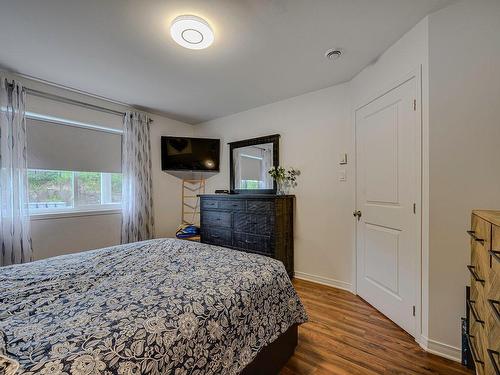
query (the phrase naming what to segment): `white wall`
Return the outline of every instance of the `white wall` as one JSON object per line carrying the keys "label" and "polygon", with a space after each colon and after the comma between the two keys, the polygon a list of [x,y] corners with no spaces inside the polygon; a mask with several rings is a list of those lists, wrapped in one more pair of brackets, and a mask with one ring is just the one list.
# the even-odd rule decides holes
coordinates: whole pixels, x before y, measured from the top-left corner
{"label": "white wall", "polygon": [[[276,133],[283,135],[280,142],[281,164],[302,169],[297,190],[295,268],[300,276],[350,289],[353,281],[354,224],[352,213],[354,208],[352,111],[420,65],[422,71],[423,177],[422,206],[422,303],[422,344],[430,349],[455,358],[459,355],[460,339],[459,323],[464,313],[464,286],[470,281],[465,267],[470,255],[466,233],[472,208],[500,208],[500,75],[497,70],[500,65],[500,2],[496,0],[464,0],[425,18],[383,54],[348,83],[332,87],[215,120],[192,127],[167,119],[154,119],[153,136],[155,213],[158,236],[172,235],[180,215],[180,185],[177,179],[159,171],[159,135],[170,134],[220,137],[222,141],[221,173],[208,180],[209,191],[229,186],[227,142]],[[74,218],[65,220],[63,224],[56,222],[33,222],[33,240],[45,257],[67,249],[104,247],[119,238],[119,216]],[[346,182],[338,182],[339,153],[349,153]],[[67,233],[76,233],[74,241]]]}
{"label": "white wall", "polygon": [[[296,246],[296,270],[299,275],[312,275],[315,280],[348,287],[354,278],[351,269],[354,229],[351,218],[354,206],[353,163],[348,164],[348,182],[342,183],[337,180],[339,152],[348,152],[352,162],[354,141],[352,130],[353,111],[415,69],[421,69],[422,147],[422,337],[417,338],[426,349],[456,359],[460,357],[460,317],[464,315],[464,286],[470,282],[466,266],[470,256],[469,243],[465,230],[469,227],[470,211],[475,208],[500,209],[500,73],[500,2],[496,0],[463,0],[425,18],[348,83],[208,122],[195,127],[196,135],[220,136],[224,142],[275,133],[281,133],[282,164],[294,166],[302,170],[297,191]],[[221,174],[209,181],[212,188],[228,188],[228,154],[225,145],[221,165]]]}
{"label": "white wall", "polygon": [[156,237],[173,237],[177,228],[181,223],[182,201],[181,203],[182,189],[182,184],[180,179],[165,172],[161,171],[161,136],[193,136],[193,126],[177,121],[160,116],[152,115],[153,123],[151,129],[151,140],[152,146],[153,192]]}
{"label": "white wall", "polygon": [[120,233],[121,215],[116,213],[108,213],[100,215],[89,215],[60,217],[37,219],[31,219],[31,233],[35,260],[92,249],[115,245],[120,243]]}
{"label": "white wall", "polygon": [[[276,133],[281,134],[280,147],[281,165],[297,167],[302,171],[295,194],[297,198],[297,208],[295,224],[295,272],[299,276],[352,290],[355,278],[354,259],[354,246],[355,228],[352,213],[354,209],[354,135],[352,122],[354,110],[390,87],[395,82],[417,69],[421,70],[423,79],[422,85],[423,125],[425,135],[428,131],[428,20],[425,18],[350,82],[197,125],[195,129],[195,136],[221,137],[223,146],[220,174],[208,180],[208,189],[229,188],[229,167],[227,142]],[[343,168],[339,164],[339,155],[344,152],[349,154],[349,164]],[[337,177],[340,169],[347,169],[347,182],[340,182]],[[423,315],[423,331],[427,335],[427,309]],[[428,287],[424,286],[425,299]],[[426,140],[423,147],[428,147]]]}
{"label": "white wall", "polygon": [[[40,259],[48,257],[119,244],[121,217],[119,213],[108,213],[104,215],[89,215],[31,219],[32,239],[35,259]],[[181,210],[181,185],[180,180],[161,171],[160,136],[165,135],[192,136],[193,126],[158,115],[151,114],[153,121],[151,128],[154,208],[156,232],[156,237],[170,237],[174,235],[176,229],[180,222]],[[19,80],[27,87],[120,111],[129,110],[124,106],[46,84],[7,73],[3,73],[9,77]],[[108,124],[110,115],[97,112],[91,115],[92,118],[87,118],[89,111],[71,107],[66,104],[50,110],[58,110],[57,115],[61,117],[78,115],[78,120],[84,122],[98,123],[101,118]]]}
{"label": "white wall", "polygon": [[433,339],[456,347],[460,347],[460,317],[465,315],[464,287],[471,280],[465,266],[470,262],[469,239],[465,232],[470,226],[470,213],[472,209],[500,209],[500,0],[476,0],[459,2],[431,15],[429,19],[430,95],[430,258],[429,333]]}
{"label": "white wall", "polygon": [[197,125],[195,129],[195,136],[220,137],[222,145],[221,170],[220,174],[208,180],[208,191],[212,193],[214,189],[229,189],[229,159],[227,142],[273,134],[281,134],[280,145],[280,164],[300,169],[302,173],[298,180],[298,186],[295,190],[296,198],[295,242],[295,272],[300,276],[350,289],[352,277],[352,256],[354,225],[352,214],[354,189],[351,164],[345,166],[348,174],[346,183],[338,181],[339,155],[343,152],[352,153],[348,91],[346,85],[338,85],[333,87],[303,95]]}

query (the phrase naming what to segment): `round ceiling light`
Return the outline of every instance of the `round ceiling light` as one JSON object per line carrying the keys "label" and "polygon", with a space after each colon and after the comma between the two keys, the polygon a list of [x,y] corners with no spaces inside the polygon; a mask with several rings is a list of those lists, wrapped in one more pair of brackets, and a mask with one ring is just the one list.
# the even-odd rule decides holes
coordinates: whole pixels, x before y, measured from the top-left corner
{"label": "round ceiling light", "polygon": [[170,29],[171,35],[175,42],[184,47],[190,49],[203,49],[208,47],[214,42],[214,34],[209,24],[203,19],[199,17],[191,15],[184,15],[176,18],[173,21]]}

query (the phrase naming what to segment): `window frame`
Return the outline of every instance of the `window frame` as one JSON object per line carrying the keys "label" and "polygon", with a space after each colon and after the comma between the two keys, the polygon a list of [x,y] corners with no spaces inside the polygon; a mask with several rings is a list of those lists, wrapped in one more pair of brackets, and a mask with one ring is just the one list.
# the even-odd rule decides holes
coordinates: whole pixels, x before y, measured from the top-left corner
{"label": "window frame", "polygon": [[[71,179],[72,189],[72,207],[46,208],[33,209],[29,208],[29,204],[34,202],[28,202],[28,213],[31,220],[36,219],[41,219],[59,217],[70,217],[94,215],[116,213],[120,213],[122,209],[122,202],[116,202],[85,205],[76,205],[76,195],[78,191],[78,179],[76,175],[80,171],[63,171],[72,173]],[[100,188],[101,202],[107,200],[103,197],[109,198],[110,202],[112,199],[112,194],[111,177],[112,173],[108,172],[96,172],[100,174]],[[51,171],[53,170],[37,169],[28,168],[28,171]],[[28,194],[29,192],[29,175],[28,177]],[[102,186],[108,182],[110,186]]]}
{"label": "window frame", "polygon": [[122,210],[120,206],[120,208],[105,208],[89,210],[58,211],[41,212],[33,213],[29,214],[30,221],[45,220],[66,218],[83,217],[91,216],[108,215],[114,215],[121,214]]}

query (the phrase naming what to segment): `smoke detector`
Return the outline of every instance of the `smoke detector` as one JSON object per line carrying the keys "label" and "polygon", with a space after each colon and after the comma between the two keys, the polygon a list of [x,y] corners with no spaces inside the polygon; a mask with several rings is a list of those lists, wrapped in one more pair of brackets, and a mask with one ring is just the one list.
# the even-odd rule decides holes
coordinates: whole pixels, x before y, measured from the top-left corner
{"label": "smoke detector", "polygon": [[343,52],[342,49],[338,48],[333,48],[335,49],[330,49],[325,52],[325,57],[330,60],[334,61],[340,58]]}

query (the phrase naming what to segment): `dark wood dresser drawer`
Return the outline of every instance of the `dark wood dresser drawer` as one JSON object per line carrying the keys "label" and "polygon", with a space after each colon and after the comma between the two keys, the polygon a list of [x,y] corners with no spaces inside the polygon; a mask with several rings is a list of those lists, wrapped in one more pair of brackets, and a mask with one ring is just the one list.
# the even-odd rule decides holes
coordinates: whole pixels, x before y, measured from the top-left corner
{"label": "dark wood dresser drawer", "polygon": [[230,228],[232,223],[232,215],[230,212],[214,211],[202,211],[201,216],[201,220],[204,226],[215,226],[226,227]]}
{"label": "dark wood dresser drawer", "polygon": [[234,231],[255,234],[266,235],[271,235],[273,228],[271,217],[270,215],[255,214],[241,213],[234,213]]}
{"label": "dark wood dresser drawer", "polygon": [[271,237],[269,236],[256,235],[245,233],[239,233],[235,232],[233,235],[233,246],[252,252],[255,252],[272,256],[274,255],[274,250],[271,246]]}
{"label": "dark wood dresser drawer", "polygon": [[210,199],[203,199],[205,200],[201,200],[201,208],[204,209],[218,209],[219,207],[219,201]]}
{"label": "dark wood dresser drawer", "polygon": [[273,211],[274,207],[274,203],[273,201],[259,200],[248,200],[247,203],[247,211],[252,212],[268,212]]}
{"label": "dark wood dresser drawer", "polygon": [[222,209],[230,210],[235,211],[241,211],[245,210],[245,202],[242,200],[224,200],[219,202],[219,208]]}
{"label": "dark wood dresser drawer", "polygon": [[220,246],[232,246],[232,234],[230,229],[212,228],[208,229],[203,229],[202,234],[203,242],[206,243],[215,245]]}

